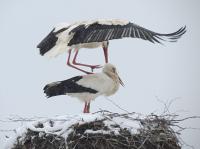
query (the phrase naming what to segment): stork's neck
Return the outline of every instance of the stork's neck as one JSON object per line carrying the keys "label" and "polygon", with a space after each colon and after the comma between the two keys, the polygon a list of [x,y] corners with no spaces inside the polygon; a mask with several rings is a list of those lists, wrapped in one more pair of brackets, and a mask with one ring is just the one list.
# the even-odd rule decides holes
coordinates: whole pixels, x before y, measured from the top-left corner
{"label": "stork's neck", "polygon": [[106,73],[105,71],[105,73],[109,78],[113,80],[113,84],[109,91],[106,93],[106,96],[109,96],[114,94],[119,88],[119,83],[120,85],[119,81],[118,76],[114,75],[116,74],[110,73]]}
{"label": "stork's neck", "polygon": [[117,75],[113,73],[103,72],[117,84],[115,85],[119,85],[119,79]]}

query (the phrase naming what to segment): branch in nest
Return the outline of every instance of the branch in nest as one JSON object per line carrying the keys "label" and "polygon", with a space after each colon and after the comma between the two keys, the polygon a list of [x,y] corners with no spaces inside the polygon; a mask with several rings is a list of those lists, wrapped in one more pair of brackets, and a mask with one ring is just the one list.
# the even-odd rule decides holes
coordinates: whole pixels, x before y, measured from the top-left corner
{"label": "branch in nest", "polygon": [[[53,118],[39,119],[33,122],[29,122],[23,127],[16,132],[15,140],[8,145],[10,145],[8,149],[17,149],[22,148],[26,149],[30,148],[51,149],[55,148],[66,149],[85,149],[83,148],[92,149],[122,149],[147,149],[181,149],[180,132],[174,130],[173,127],[178,126],[179,122],[186,120],[190,117],[182,119],[176,119],[177,115],[168,114],[164,115],[160,115],[152,114],[147,116],[143,116],[140,114],[134,112],[121,114],[103,110],[92,114],[84,114],[72,116],[58,116]],[[184,130],[180,125],[179,130]]]}

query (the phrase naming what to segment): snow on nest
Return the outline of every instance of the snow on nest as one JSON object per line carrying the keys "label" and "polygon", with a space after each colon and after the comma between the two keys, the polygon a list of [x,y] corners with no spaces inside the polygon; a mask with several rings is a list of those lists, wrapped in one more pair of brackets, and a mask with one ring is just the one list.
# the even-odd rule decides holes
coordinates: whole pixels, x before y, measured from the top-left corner
{"label": "snow on nest", "polygon": [[[117,125],[118,125],[122,128],[124,128],[128,129],[131,133],[136,134],[138,129],[141,127],[139,121],[135,121],[127,119],[124,117],[112,116],[107,113],[97,112],[98,113],[89,114],[69,115],[57,116],[50,118],[45,118],[37,119],[32,120],[34,121],[28,122],[21,127],[17,129],[16,130],[15,135],[10,138],[6,144],[5,149],[11,149],[17,142],[15,141],[23,141],[29,129],[30,130],[37,132],[44,132],[50,134],[58,135],[63,137],[66,139],[71,132],[73,132],[73,127],[70,127],[77,124],[79,124],[80,125],[96,121],[100,121],[102,120],[105,125],[105,126],[109,128],[109,130],[95,130],[97,131],[90,129],[86,130],[85,133],[95,134],[96,133],[108,134],[113,133],[118,136],[120,129],[117,127],[113,127]],[[139,115],[133,115],[132,119],[136,119]]]}

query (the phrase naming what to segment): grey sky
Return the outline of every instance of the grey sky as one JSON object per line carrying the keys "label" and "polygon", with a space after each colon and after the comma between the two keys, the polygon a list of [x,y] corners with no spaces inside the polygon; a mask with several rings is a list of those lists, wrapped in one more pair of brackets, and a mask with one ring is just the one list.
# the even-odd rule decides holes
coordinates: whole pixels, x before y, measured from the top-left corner
{"label": "grey sky", "polygon": [[[196,115],[200,115],[199,103],[200,93],[200,50],[199,41],[200,29],[199,31],[200,21],[199,10],[200,2],[196,0],[185,1],[181,0],[170,0],[166,1],[154,0],[142,0],[138,1],[134,0],[119,1],[115,0],[102,0],[98,1],[90,0],[72,0],[68,1],[64,0],[53,1],[45,0],[42,1],[38,0],[31,1],[23,0],[14,1],[8,0],[0,0],[0,15],[1,21],[0,26],[1,32],[0,39],[1,43],[0,66],[0,118],[2,119],[13,114],[25,117],[34,116],[49,116],[69,114],[77,114],[81,112],[84,104],[75,99],[65,96],[46,99],[42,89],[44,85],[53,81],[61,80],[69,78],[73,76],[83,74],[66,66],[66,53],[54,59],[50,59],[40,56],[36,46],[49,32],[55,24],[62,22],[67,22],[71,23],[75,21],[102,18],[112,18],[125,19],[157,32],[166,33],[175,31],[181,27],[187,24],[187,33],[176,43],[165,43],[165,46],[151,43],[146,41],[135,39],[111,40],[109,50],[110,62],[117,66],[119,73],[125,84],[125,88],[120,88],[119,92],[109,98],[128,111],[133,111],[148,114],[155,111],[160,113],[163,108],[162,104],[158,102],[156,96],[161,100],[166,101],[180,97],[172,105],[170,110],[173,112],[178,111],[181,116]],[[78,59],[82,62],[96,64],[103,64],[103,49],[81,49]],[[103,97],[101,97],[91,104],[91,111],[96,111],[100,108],[118,112],[123,112]],[[200,134],[198,130],[186,130],[183,134],[183,139],[189,144],[193,145],[197,148],[200,144],[199,140]],[[200,127],[200,120],[192,120],[184,123],[185,126],[194,127]],[[7,129],[19,126],[4,123],[0,123],[0,129]],[[3,133],[1,133],[0,144],[4,143]]]}

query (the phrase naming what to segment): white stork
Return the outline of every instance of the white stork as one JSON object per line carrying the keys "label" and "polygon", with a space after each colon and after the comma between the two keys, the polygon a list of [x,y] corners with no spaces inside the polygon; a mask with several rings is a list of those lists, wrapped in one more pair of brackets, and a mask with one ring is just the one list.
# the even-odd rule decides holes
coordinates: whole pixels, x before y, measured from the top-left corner
{"label": "white stork", "polygon": [[71,78],[67,80],[55,82],[48,84],[44,87],[44,92],[48,98],[49,97],[61,95],[68,95],[72,97],[75,97],[85,102],[85,106],[83,112],[85,113],[89,113],[90,103],[90,101],[101,95],[108,96],[113,95],[119,88],[119,84],[124,85],[117,72],[116,68],[112,64],[106,63],[108,64],[105,64],[101,73],[90,74],[82,76],[78,76]]}
{"label": "white stork", "polygon": [[[93,70],[95,68],[99,68],[99,65],[90,65],[78,63],[76,61],[77,56],[80,48],[96,48],[102,46],[103,48],[105,58],[105,62],[108,63],[108,50],[109,40],[120,39],[126,37],[138,38],[149,41],[153,43],[161,43],[161,40],[174,42],[182,36],[186,31],[186,27],[181,28],[175,32],[166,34],[157,33],[130,22],[122,20],[118,20],[112,19],[114,20],[98,20],[78,22],[69,25],[65,23],[57,25],[53,29],[37,46],[40,50],[40,55],[45,55],[50,57],[54,57],[68,50],[69,54],[67,61],[67,65],[74,68],[86,73],[90,73],[75,66],[76,65],[89,67]],[[76,52],[72,62],[74,65],[70,64],[71,49],[75,49]]]}

